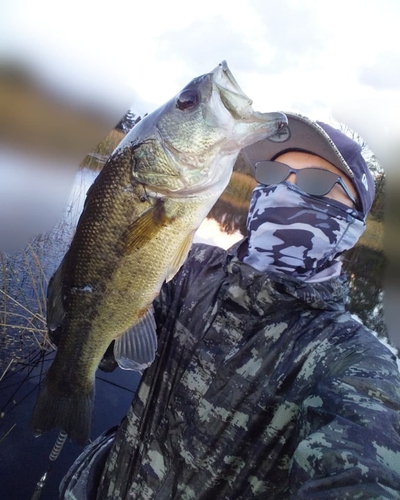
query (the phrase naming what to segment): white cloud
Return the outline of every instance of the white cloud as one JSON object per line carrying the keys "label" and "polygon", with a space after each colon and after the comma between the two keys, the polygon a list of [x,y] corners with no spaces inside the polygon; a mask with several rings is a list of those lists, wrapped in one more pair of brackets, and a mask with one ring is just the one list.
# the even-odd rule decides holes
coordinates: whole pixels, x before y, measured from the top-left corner
{"label": "white cloud", "polygon": [[4,15],[0,21],[0,47],[5,39],[13,39],[12,45],[25,53],[28,59],[35,53],[35,65],[43,64],[37,54],[46,54],[47,65],[56,68],[59,80],[72,85],[75,81],[96,93],[96,78],[82,77],[75,64],[94,68],[113,81],[124,81],[132,91],[132,109],[140,114],[154,109],[172,97],[195,76],[212,70],[222,59],[226,59],[239,84],[254,101],[257,110],[293,109],[327,121],[332,106],[336,101],[356,95],[367,98],[373,91],[397,88],[397,75],[390,61],[398,61],[400,52],[397,40],[400,5],[397,0],[339,0],[332,4],[315,0],[247,0],[237,6],[228,0],[204,0],[195,8],[182,0],[171,0],[161,3],[143,2],[139,5],[129,0],[115,0],[111,8],[94,0],[86,1],[72,0],[65,5],[47,0],[5,2]]}
{"label": "white cloud", "polygon": [[400,53],[396,53],[392,51],[386,51],[380,53],[376,59],[371,64],[362,66],[361,65],[359,73],[360,82],[378,90],[400,90]]}

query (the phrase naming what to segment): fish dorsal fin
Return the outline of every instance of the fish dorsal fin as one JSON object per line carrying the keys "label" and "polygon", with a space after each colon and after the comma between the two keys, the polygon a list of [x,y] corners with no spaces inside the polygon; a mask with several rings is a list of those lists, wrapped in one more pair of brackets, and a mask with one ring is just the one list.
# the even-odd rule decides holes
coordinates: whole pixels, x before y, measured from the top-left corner
{"label": "fish dorsal fin", "polygon": [[168,270],[168,274],[166,280],[167,282],[173,278],[185,261],[190,250],[193,242],[194,232],[192,232],[184,239],[177,252]]}
{"label": "fish dorsal fin", "polygon": [[141,248],[145,244],[155,237],[160,228],[166,225],[170,220],[166,214],[163,200],[158,200],[154,207],[141,214],[139,218],[134,221],[124,234],[123,239],[125,247],[128,252],[132,252]]}
{"label": "fish dorsal fin", "polygon": [[153,308],[150,308],[138,323],[131,327],[121,336],[115,340],[114,353],[115,358],[119,366],[125,370],[133,370],[142,372],[146,368],[154,361],[157,345],[156,326]]}

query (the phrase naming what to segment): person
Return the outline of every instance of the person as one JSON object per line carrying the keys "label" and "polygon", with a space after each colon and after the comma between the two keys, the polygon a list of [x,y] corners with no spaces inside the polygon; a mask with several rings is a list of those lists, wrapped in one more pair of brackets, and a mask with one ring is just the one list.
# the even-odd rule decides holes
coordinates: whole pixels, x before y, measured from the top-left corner
{"label": "person", "polygon": [[135,400],[121,425],[99,437],[74,464],[61,485],[61,498],[109,500],[126,499],[230,499],[400,499],[400,377],[394,354],[346,310],[348,287],[340,256],[355,245],[364,230],[366,218],[374,197],[374,183],[358,144],[334,127],[288,112],[288,127],[277,134],[243,150],[243,158],[254,167],[257,185],[253,191],[247,221],[248,236],[229,250],[203,244],[194,244],[185,264],[171,281],[165,284],[154,304],[159,346],[156,359],[143,375]]}

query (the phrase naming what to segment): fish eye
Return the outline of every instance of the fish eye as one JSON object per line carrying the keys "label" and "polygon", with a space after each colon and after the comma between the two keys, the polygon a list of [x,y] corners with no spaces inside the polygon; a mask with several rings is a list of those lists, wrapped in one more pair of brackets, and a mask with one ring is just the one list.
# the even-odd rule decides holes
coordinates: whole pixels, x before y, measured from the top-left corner
{"label": "fish eye", "polygon": [[198,105],[199,100],[199,96],[197,92],[193,90],[187,90],[183,90],[180,94],[177,99],[176,106],[179,109],[184,111],[185,110],[190,109]]}

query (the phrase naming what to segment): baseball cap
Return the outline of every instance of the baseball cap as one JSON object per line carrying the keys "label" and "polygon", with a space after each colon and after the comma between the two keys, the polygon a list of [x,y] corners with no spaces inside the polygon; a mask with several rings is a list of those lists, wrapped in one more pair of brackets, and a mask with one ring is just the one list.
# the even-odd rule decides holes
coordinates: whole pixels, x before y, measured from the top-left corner
{"label": "baseball cap", "polygon": [[372,205],[375,192],[374,179],[361,153],[361,146],[342,132],[329,125],[322,122],[312,120],[300,114],[285,112],[289,122],[274,135],[247,147],[242,150],[243,157],[253,168],[258,161],[267,160],[274,160],[277,156],[290,151],[302,151],[317,155],[334,165],[351,179],[360,199],[362,215],[367,215]]}

